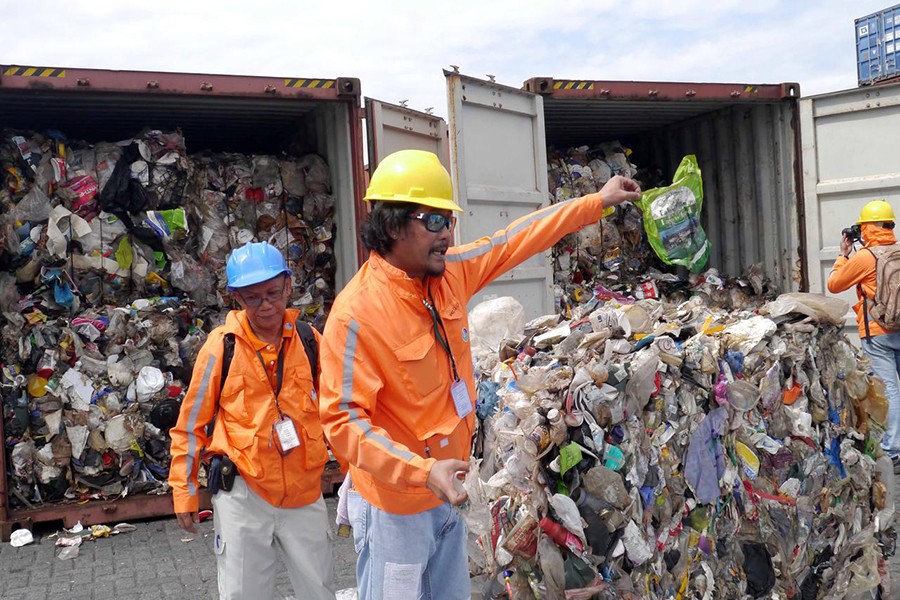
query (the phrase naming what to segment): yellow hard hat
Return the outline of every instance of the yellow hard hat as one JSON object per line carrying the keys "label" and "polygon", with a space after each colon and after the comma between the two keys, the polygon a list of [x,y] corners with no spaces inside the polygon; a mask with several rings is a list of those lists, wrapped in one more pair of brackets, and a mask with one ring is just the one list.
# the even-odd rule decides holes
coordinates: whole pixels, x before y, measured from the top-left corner
{"label": "yellow hard hat", "polygon": [[857,224],[876,222],[892,222],[895,220],[894,213],[890,204],[882,199],[871,201],[865,205],[861,211]]}
{"label": "yellow hard hat", "polygon": [[427,206],[442,210],[463,211],[453,200],[452,186],[450,176],[435,154],[425,151],[408,149],[395,152],[384,158],[377,167],[371,178],[364,200],[371,201],[406,202]]}

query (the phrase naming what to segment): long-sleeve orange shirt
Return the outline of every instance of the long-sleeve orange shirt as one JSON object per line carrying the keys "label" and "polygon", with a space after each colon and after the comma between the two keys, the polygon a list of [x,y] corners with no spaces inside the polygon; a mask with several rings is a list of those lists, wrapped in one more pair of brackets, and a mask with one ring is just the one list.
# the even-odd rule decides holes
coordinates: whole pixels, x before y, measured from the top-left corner
{"label": "long-sleeve orange shirt", "polygon": [[[870,251],[861,250],[850,257],[838,256],[827,281],[828,292],[839,293],[856,286],[858,301],[853,308],[856,314],[860,338],[866,337],[865,318],[863,307],[863,297],[860,293],[860,287],[863,294],[870,299],[874,297],[876,290],[876,259]],[[862,227],[863,237],[866,241],[864,248],[876,246],[896,244],[896,237],[892,230],[865,223]],[[884,334],[886,330],[869,317],[869,331],[872,336]]]}
{"label": "long-sleeve orange shirt", "polygon": [[433,318],[422,302],[430,292],[445,327],[449,345],[474,408],[475,391],[466,306],[471,297],[498,276],[520,264],[536,253],[547,250],[560,238],[602,218],[603,202],[599,193],[581,198],[557,204],[520,218],[505,229],[473,243],[450,248],[446,256],[446,270],[442,276],[423,281],[411,278],[374,252],[337,298],[328,318],[321,348],[320,415],[331,448],[342,463],[348,463],[354,487],[372,505],[394,514],[412,514],[429,510],[442,503],[425,485],[432,466],[437,459],[469,459],[475,420],[474,411],[460,419],[449,390],[453,379],[449,356],[435,338]]}

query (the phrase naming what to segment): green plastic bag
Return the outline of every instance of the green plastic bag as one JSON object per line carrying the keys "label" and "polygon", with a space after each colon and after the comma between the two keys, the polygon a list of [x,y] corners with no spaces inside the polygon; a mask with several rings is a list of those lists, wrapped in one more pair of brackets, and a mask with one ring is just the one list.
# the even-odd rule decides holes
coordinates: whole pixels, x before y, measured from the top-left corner
{"label": "green plastic bag", "polygon": [[660,259],[666,264],[683,266],[695,273],[704,268],[709,258],[710,243],[700,223],[700,218],[703,196],[701,173],[695,155],[687,155],[682,160],[674,176],[672,186],[651,189],[643,192],[640,204],[643,214],[645,230],[650,244]]}

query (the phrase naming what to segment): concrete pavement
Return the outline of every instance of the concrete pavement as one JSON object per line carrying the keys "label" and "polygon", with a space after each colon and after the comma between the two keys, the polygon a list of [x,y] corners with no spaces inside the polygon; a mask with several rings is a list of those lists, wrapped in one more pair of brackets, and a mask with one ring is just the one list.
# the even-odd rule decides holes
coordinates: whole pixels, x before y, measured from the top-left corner
{"label": "concrete pavement", "polygon": [[[4,600],[115,600],[121,599],[148,600],[218,600],[215,558],[212,550],[213,536],[212,519],[200,524],[198,535],[188,534],[179,528],[174,517],[135,522],[136,531],[81,544],[77,559],[59,560],[53,539],[47,537],[56,530],[35,528],[35,543],[17,549],[6,543],[0,544],[0,597]],[[335,576],[337,589],[355,588],[355,554],[351,539],[335,538]],[[280,566],[276,583],[276,599],[283,600],[294,598],[294,593],[285,569]],[[336,500],[329,497],[326,501],[333,522]],[[350,600],[354,594],[345,592],[342,600]]]}

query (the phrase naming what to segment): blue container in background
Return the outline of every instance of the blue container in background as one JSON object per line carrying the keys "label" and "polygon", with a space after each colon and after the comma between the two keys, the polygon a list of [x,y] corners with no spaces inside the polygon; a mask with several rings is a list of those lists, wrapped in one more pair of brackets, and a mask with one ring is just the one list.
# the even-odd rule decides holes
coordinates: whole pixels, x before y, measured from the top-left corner
{"label": "blue container in background", "polygon": [[898,63],[900,52],[900,4],[855,20],[858,80],[860,86],[871,84],[884,79],[892,78],[900,74]]}

